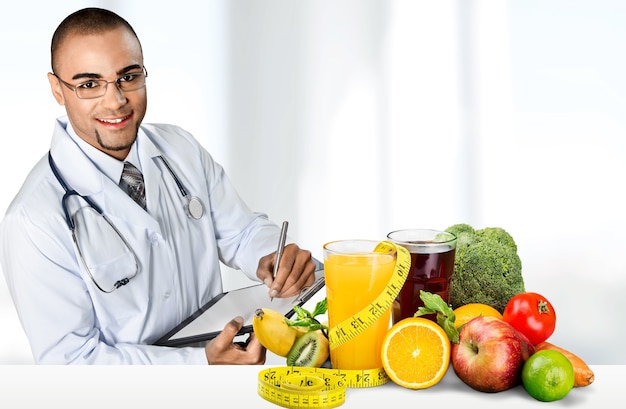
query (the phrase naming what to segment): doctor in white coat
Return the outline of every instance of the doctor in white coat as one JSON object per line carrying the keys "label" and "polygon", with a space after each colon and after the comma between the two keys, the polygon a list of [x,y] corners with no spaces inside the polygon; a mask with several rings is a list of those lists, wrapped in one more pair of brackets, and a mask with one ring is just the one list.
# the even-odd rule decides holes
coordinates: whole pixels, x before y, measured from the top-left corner
{"label": "doctor in white coat", "polygon": [[[267,283],[270,296],[290,296],[313,282],[315,265],[310,252],[291,243],[286,246],[277,274],[273,277],[274,257],[280,229],[263,214],[252,212],[241,200],[222,169],[189,133],[175,126],[141,124],[147,107],[146,77],[142,49],[135,32],[124,19],[106,10],[89,8],[69,15],[56,30],[52,42],[52,72],[48,76],[54,98],[66,108],[67,116],[56,121],[50,149],[31,171],[0,225],[0,258],[8,286],[37,363],[263,364],[266,351],[252,335],[245,348],[232,341],[242,324],[241,317],[234,317],[221,334],[204,347],[167,348],[151,344],[223,290],[218,262],[243,270],[249,277]],[[119,185],[125,161],[133,164],[144,175],[146,209],[142,208]]]}

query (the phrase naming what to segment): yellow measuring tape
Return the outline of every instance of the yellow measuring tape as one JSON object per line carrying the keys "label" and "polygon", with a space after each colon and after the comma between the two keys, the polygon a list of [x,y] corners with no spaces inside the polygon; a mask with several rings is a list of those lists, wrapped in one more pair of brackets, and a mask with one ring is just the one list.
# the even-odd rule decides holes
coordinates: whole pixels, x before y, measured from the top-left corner
{"label": "yellow measuring tape", "polygon": [[[286,408],[334,408],[344,403],[346,388],[366,388],[385,384],[389,379],[383,368],[363,370],[349,370],[302,367],[273,367],[260,372],[258,376],[258,394],[265,400]],[[390,308],[407,278],[411,261],[408,249],[383,240],[376,247],[374,251],[384,253],[395,250],[397,254],[396,263],[393,273],[383,292],[371,303],[359,312],[329,330],[329,342],[331,351],[357,336],[365,330]]]}

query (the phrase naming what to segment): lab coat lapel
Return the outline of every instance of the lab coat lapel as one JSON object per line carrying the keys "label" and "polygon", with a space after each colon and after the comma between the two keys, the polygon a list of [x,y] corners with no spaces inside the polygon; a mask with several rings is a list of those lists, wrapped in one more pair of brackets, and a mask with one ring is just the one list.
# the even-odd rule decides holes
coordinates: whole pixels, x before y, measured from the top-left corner
{"label": "lab coat lapel", "polygon": [[[139,206],[114,182],[100,172],[92,162],[66,132],[63,124],[57,121],[51,144],[51,153],[62,176],[68,185],[82,195],[91,197],[102,209],[104,213],[111,217],[119,218],[129,224],[161,234],[160,226],[156,220]],[[148,171],[153,173],[155,166],[149,160]],[[151,198],[154,194],[150,194],[146,200],[158,200],[155,198]],[[158,188],[156,194],[158,198]]]}
{"label": "lab coat lapel", "polygon": [[90,196],[102,191],[102,180],[103,176],[95,167],[89,158],[85,155],[74,141],[69,136],[66,131],[63,124],[58,120],[55,125],[50,151],[57,167],[66,183],[80,194],[86,196]]}

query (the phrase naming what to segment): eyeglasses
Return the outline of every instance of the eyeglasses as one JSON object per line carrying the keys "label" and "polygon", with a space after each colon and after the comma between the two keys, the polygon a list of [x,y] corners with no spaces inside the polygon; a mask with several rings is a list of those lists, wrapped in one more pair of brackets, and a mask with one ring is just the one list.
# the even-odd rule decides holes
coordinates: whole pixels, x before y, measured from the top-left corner
{"label": "eyeglasses", "polygon": [[145,87],[148,74],[146,68],[142,66],[143,72],[129,72],[112,81],[100,80],[93,79],[73,85],[63,80],[55,73],[54,74],[57,79],[72,91],[74,91],[79,99],[92,99],[104,96],[106,92],[108,84],[114,83],[119,90],[123,92],[131,92]]}

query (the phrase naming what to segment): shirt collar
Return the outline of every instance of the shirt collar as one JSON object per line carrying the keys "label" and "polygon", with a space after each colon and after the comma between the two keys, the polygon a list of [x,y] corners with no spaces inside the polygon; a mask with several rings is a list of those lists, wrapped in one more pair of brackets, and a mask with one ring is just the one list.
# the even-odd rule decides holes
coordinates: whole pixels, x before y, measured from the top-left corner
{"label": "shirt collar", "polygon": [[[68,121],[66,129],[67,133],[72,139],[101,172],[117,184],[120,181],[124,165],[124,162],[112,157],[89,144],[77,135],[70,122]],[[130,151],[125,160],[131,163],[138,169],[142,171],[141,163],[139,159],[138,148],[138,141],[136,139],[132,146]]]}

